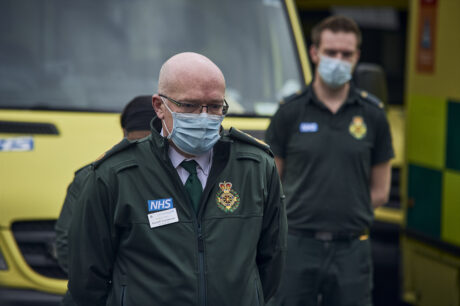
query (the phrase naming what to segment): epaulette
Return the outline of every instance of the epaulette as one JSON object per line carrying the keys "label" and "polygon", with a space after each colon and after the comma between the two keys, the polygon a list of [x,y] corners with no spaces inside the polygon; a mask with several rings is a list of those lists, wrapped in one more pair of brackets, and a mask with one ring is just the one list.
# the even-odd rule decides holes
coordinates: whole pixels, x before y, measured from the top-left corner
{"label": "epaulette", "polygon": [[84,166],[75,171],[74,174],[75,176],[82,172],[84,170],[90,167],[91,166],[91,162],[90,164],[87,164]]}
{"label": "epaulette", "polygon": [[304,87],[306,88],[301,89],[290,95],[285,97],[279,102],[281,106],[282,105],[288,103],[294,100],[300,96],[306,93],[308,89],[308,87]]}
{"label": "epaulette", "polygon": [[136,141],[130,141],[126,138],[124,138],[124,139],[115,145],[110,149],[104,153],[100,156],[91,164],[94,169],[98,167],[102,162],[111,156],[121,151],[122,151],[136,143]]}
{"label": "epaulette", "polygon": [[363,99],[375,106],[382,109],[384,108],[384,104],[383,103],[379,98],[372,94],[364,90],[356,88],[356,90],[359,96]]}
{"label": "epaulette", "polygon": [[270,146],[261,140],[254,137],[236,128],[232,127],[231,127],[228,134],[231,138],[236,139],[245,143],[247,143],[255,146],[260,148],[266,152],[273,157],[274,156],[270,148]]}

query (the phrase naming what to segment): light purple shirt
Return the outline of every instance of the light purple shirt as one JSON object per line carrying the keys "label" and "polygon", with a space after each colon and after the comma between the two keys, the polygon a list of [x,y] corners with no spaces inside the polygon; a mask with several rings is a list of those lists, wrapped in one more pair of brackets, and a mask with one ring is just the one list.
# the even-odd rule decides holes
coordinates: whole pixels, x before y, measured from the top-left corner
{"label": "light purple shirt", "polygon": [[[187,158],[182,155],[173,147],[169,145],[168,155],[181,180],[184,185],[187,180],[189,175],[190,175],[188,171],[183,168],[180,164],[185,160],[195,160],[197,163],[197,175],[201,183],[203,191],[204,190],[209,174],[212,163],[213,150],[212,149],[205,153],[201,155],[196,156],[192,158]],[[163,129],[160,134],[163,135]]]}

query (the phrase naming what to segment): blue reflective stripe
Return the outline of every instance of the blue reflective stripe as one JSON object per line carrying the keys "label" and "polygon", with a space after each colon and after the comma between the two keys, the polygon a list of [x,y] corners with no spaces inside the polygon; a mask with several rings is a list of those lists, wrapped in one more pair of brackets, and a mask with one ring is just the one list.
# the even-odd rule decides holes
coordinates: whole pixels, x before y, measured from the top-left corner
{"label": "blue reflective stripe", "polygon": [[16,137],[12,138],[8,138],[0,139],[0,151],[6,152],[13,151],[32,151],[34,147],[34,141],[33,137]]}

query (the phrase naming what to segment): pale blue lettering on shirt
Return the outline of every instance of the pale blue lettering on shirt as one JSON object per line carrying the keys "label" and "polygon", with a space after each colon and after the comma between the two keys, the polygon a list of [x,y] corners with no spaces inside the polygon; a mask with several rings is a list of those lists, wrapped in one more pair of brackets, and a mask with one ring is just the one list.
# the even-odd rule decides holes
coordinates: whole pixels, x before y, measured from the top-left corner
{"label": "pale blue lettering on shirt", "polygon": [[301,122],[299,128],[300,132],[303,133],[308,133],[317,132],[318,130],[318,126],[317,122]]}
{"label": "pale blue lettering on shirt", "polygon": [[171,198],[167,198],[165,199],[160,199],[152,200],[148,200],[148,208],[149,212],[155,211],[159,211],[163,210],[172,209],[173,207],[173,199]]}

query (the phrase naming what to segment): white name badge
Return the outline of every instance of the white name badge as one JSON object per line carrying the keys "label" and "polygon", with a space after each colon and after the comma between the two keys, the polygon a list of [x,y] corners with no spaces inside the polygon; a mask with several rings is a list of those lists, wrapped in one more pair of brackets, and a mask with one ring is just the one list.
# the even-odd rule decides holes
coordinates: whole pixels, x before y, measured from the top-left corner
{"label": "white name badge", "polygon": [[169,224],[178,222],[179,221],[177,213],[176,208],[172,208],[172,209],[165,210],[149,214],[148,213],[149,224],[150,222],[150,227],[153,228]]}

